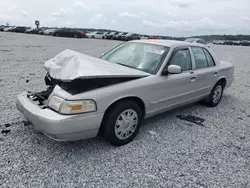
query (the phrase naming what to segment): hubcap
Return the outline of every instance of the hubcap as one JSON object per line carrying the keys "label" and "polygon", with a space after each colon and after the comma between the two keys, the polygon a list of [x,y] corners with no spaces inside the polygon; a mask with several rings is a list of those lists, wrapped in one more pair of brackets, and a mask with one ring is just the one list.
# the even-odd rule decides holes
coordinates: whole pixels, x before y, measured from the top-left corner
{"label": "hubcap", "polygon": [[218,103],[221,97],[222,93],[222,87],[223,86],[219,85],[215,88],[213,95],[213,101],[214,103]]}
{"label": "hubcap", "polygon": [[138,123],[138,117],[137,113],[133,110],[132,109],[128,109],[124,111],[118,116],[118,117],[115,124],[115,134],[117,137],[118,138],[123,140],[128,138],[133,134],[137,127]]}

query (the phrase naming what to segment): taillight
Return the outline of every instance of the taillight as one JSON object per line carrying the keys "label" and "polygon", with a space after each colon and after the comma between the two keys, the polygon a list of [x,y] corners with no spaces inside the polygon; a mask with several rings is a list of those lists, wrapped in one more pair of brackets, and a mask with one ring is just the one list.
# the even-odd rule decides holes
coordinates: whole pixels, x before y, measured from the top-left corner
{"label": "taillight", "polygon": [[85,33],[83,32],[81,32],[82,38],[85,38]]}

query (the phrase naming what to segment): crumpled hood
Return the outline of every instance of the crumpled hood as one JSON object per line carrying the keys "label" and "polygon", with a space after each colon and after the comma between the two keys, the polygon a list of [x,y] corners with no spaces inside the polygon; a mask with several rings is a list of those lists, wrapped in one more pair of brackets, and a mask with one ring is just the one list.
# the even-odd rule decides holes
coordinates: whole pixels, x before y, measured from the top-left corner
{"label": "crumpled hood", "polygon": [[80,78],[113,77],[142,77],[150,75],[150,74],[142,71],[126,67],[97,58],[89,56],[90,55],[83,54],[73,51],[67,49],[63,51],[57,55],[53,58],[45,62],[44,67],[51,77],[55,79],[66,81],[74,80],[75,79]]}

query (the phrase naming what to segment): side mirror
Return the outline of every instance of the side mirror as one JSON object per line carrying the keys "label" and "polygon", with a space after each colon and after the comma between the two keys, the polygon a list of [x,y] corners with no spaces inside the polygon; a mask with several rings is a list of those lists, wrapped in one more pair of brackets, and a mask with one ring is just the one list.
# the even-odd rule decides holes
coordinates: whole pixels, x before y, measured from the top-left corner
{"label": "side mirror", "polygon": [[182,72],[182,68],[180,66],[176,65],[169,65],[167,69],[167,72],[171,74],[180,74]]}

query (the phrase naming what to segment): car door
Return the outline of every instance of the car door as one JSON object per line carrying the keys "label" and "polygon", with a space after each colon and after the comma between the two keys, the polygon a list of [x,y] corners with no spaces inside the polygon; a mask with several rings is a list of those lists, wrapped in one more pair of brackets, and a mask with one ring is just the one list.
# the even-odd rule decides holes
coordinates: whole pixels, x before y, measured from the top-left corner
{"label": "car door", "polygon": [[167,63],[165,69],[170,65],[177,65],[182,68],[182,72],[179,74],[169,74],[160,76],[157,88],[159,90],[155,93],[156,99],[150,104],[154,106],[154,111],[160,111],[168,109],[188,103],[194,101],[196,98],[195,91],[196,87],[194,82],[195,80],[195,76],[193,70],[193,65],[194,63],[191,57],[190,48],[188,47],[180,47],[182,48],[177,48],[173,51],[171,56]]}
{"label": "car door", "polygon": [[77,36],[77,34],[76,30],[72,29],[70,29],[69,32],[69,37],[74,37],[76,34]]}
{"label": "car door", "polygon": [[65,29],[63,30],[64,32],[64,36],[67,37],[71,37],[72,33],[70,29]]}
{"label": "car door", "polygon": [[60,36],[65,37],[67,37],[67,33],[66,29],[62,29],[57,31],[58,32]]}
{"label": "car door", "polygon": [[208,95],[211,91],[217,80],[218,72],[217,73],[217,68],[215,65],[214,59],[207,49],[206,49],[202,47],[191,47],[192,51],[191,51],[195,61],[195,70],[193,71],[196,78],[195,81],[197,97],[198,96],[200,97]]}

